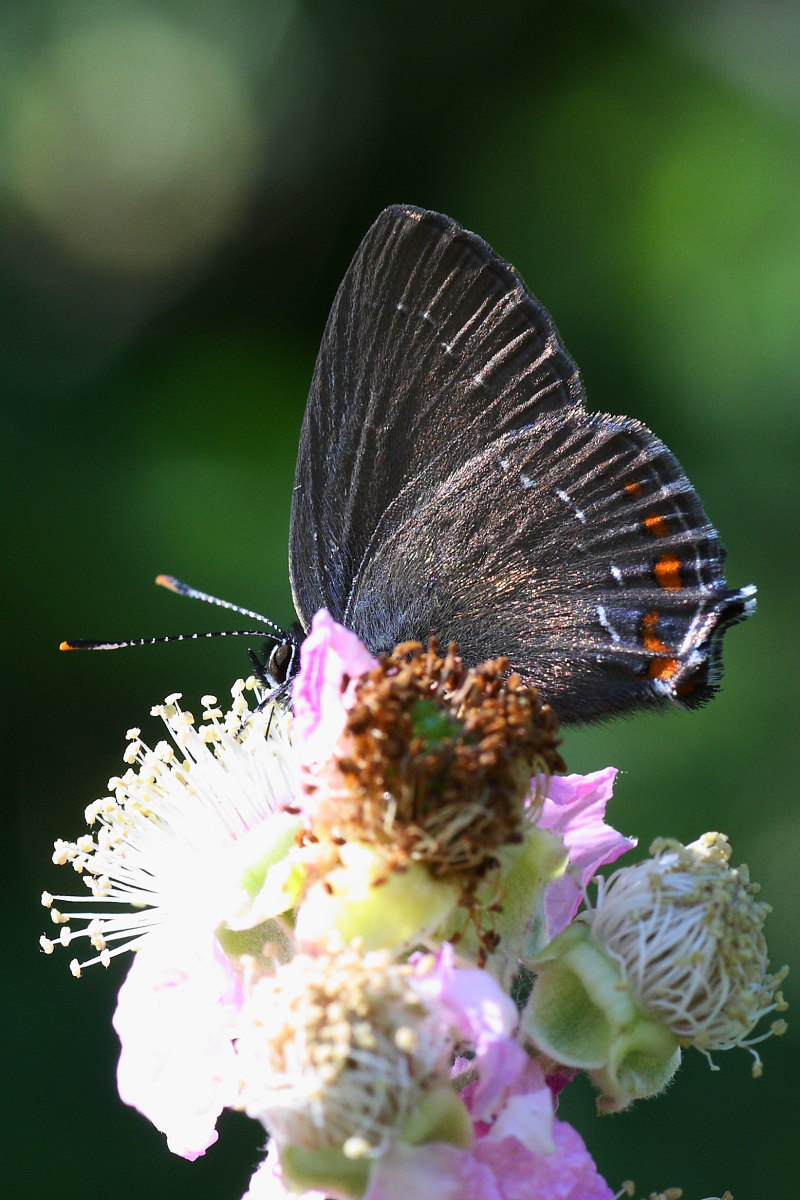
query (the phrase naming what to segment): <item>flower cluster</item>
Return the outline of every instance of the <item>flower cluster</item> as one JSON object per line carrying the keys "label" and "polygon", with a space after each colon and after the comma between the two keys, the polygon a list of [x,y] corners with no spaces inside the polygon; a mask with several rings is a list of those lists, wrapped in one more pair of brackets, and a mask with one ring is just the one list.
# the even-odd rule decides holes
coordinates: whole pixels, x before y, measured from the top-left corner
{"label": "flower cluster", "polygon": [[136,951],[113,1018],[121,1044],[119,1094],[165,1132],[170,1150],[193,1160],[216,1140],[216,1120],[226,1106],[243,1110],[269,1132],[268,1155],[250,1183],[248,1200],[404,1200],[410,1194],[457,1200],[613,1200],[579,1134],[556,1116],[558,1093],[579,1070],[595,1082],[600,1111],[616,1110],[664,1088],[691,1044],[705,1052],[754,1044],[755,1023],[783,1006],[779,974],[770,974],[762,928],[767,909],[720,834],[708,834],[688,846],[662,840],[643,863],[615,870],[590,905],[585,892],[597,871],[636,845],[604,823],[616,771],[564,776],[555,716],[499,659],[468,670],[454,650],[406,643],[376,661],[354,636],[321,611],[304,643],[290,711],[264,697],[254,681],[236,683],[229,712],[206,696],[200,725],[174,695],[155,710],[171,736],[151,749],[131,730],[124,773],[86,813],[91,833],[56,845],[54,862],[73,865],[89,895],[43,897],[59,935],[40,942],[45,952],[83,940],[87,952],[72,962],[73,973],[125,951]]}

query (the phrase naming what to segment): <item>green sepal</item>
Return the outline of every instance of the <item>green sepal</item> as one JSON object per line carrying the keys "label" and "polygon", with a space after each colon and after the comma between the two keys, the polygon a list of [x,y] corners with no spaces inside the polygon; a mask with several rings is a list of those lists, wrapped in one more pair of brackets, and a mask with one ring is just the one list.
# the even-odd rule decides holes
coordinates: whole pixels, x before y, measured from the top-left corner
{"label": "green sepal", "polygon": [[330,871],[324,881],[309,888],[297,912],[297,934],[300,941],[322,941],[331,930],[336,931],[347,945],[359,940],[365,950],[412,946],[434,934],[443,923],[457,902],[458,892],[450,883],[435,879],[424,865],[412,862],[405,871],[388,871],[384,858],[371,847],[349,842],[341,851],[345,864]]}
{"label": "green sepal", "polygon": [[497,919],[496,928],[504,940],[520,942],[518,931],[524,931],[522,944],[518,946],[518,957],[530,957],[539,948],[537,942],[541,924],[538,918],[543,890],[547,884],[563,875],[568,862],[568,853],[561,838],[546,830],[532,827],[527,832],[520,847],[510,847],[501,852],[503,889],[502,910]]}
{"label": "green sepal", "polygon": [[588,1073],[600,1093],[597,1103],[598,1111],[603,1113],[620,1111],[635,1100],[652,1097],[662,1091],[673,1077],[680,1065],[682,1055],[678,1040],[672,1032],[657,1022],[640,1015],[635,1025],[629,1031],[621,1031],[614,1043],[609,1063],[604,1068]]}
{"label": "green sepal", "polygon": [[224,926],[216,930],[216,937],[223,951],[235,966],[244,958],[260,959],[267,955],[272,962],[288,963],[294,955],[294,944],[291,932],[291,923],[286,917],[267,921],[251,929],[239,930],[232,930]]}
{"label": "green sepal", "polygon": [[618,964],[591,940],[591,933],[585,922],[577,921],[563,931],[529,964],[536,975],[533,989],[521,1020],[523,1033],[532,1039],[537,1048],[564,1065],[587,1070],[601,1093],[598,1105],[601,1111],[617,1111],[637,1099],[656,1094],[670,1081],[680,1062],[679,1040],[669,1030],[642,1011]]}
{"label": "green sepal", "polygon": [[[477,893],[478,904],[497,899],[498,911],[491,912],[491,929],[499,935],[497,949],[487,956],[485,967],[507,992],[518,971],[520,959],[530,957],[541,941],[541,899],[545,886],[564,872],[568,859],[567,852],[560,838],[545,830],[530,827],[521,844],[503,847],[498,853],[499,869],[488,874]],[[440,934],[445,940],[457,935],[460,952],[475,959],[479,949],[476,931],[463,909],[458,909]]]}
{"label": "green sepal", "polygon": [[339,1148],[323,1149],[312,1149],[288,1144],[280,1149],[279,1154],[284,1185],[295,1193],[316,1190],[347,1200],[361,1200],[366,1191],[373,1159],[367,1157],[349,1158]]}
{"label": "green sepal", "polygon": [[277,813],[269,817],[242,839],[239,851],[240,872],[237,880],[242,893],[246,898],[235,912],[226,915],[225,925],[231,930],[244,930],[257,927],[265,921],[287,912],[294,907],[304,886],[306,875],[305,867],[297,851],[296,835],[302,828],[302,822],[297,815]]}
{"label": "green sepal", "polygon": [[246,866],[241,877],[241,885],[254,900],[264,888],[270,869],[286,858],[296,846],[296,837],[302,826],[302,820],[296,815],[279,813],[267,819],[263,824],[269,827],[271,831],[270,843],[259,857]]}
{"label": "green sepal", "polygon": [[473,1127],[471,1118],[460,1098],[450,1085],[443,1084],[424,1093],[403,1125],[398,1140],[410,1145],[419,1145],[435,1142],[443,1142],[463,1149],[469,1147],[473,1140]]}

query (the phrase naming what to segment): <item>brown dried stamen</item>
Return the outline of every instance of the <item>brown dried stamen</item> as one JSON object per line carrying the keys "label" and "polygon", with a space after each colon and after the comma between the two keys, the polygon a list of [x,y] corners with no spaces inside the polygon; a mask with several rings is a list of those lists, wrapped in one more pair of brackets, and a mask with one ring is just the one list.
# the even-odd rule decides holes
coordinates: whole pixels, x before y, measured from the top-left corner
{"label": "brown dried stamen", "polygon": [[359,682],[335,767],[336,780],[315,811],[315,831],[385,846],[389,867],[400,870],[412,860],[425,862],[435,874],[470,873],[473,883],[494,865],[499,847],[521,841],[525,801],[530,794],[531,775],[562,770],[555,715],[534,689],[523,686],[517,675],[508,675],[509,661],[501,657],[467,670],[452,644],[442,659],[433,640],[425,651],[419,643],[403,643],[385,657]]}

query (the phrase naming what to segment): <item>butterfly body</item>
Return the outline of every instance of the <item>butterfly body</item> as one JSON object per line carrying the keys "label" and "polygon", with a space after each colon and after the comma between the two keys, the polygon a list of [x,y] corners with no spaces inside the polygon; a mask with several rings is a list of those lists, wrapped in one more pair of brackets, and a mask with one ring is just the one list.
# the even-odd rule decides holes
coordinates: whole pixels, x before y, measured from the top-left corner
{"label": "butterfly body", "polygon": [[563,720],[591,719],[640,707],[703,704],[717,687],[722,633],[752,610],[754,589],[729,590],[723,576],[724,550],[677,458],[646,427],[635,420],[587,412],[579,373],[563,346],[551,319],[513,270],[482,240],[439,213],[398,205],[385,210],[367,233],[337,293],[319,351],[300,441],[290,528],[290,573],[296,610],[305,630],[317,608],[325,607],[378,654],[405,640],[455,642],[468,665],[504,653],[525,681],[538,686]]}

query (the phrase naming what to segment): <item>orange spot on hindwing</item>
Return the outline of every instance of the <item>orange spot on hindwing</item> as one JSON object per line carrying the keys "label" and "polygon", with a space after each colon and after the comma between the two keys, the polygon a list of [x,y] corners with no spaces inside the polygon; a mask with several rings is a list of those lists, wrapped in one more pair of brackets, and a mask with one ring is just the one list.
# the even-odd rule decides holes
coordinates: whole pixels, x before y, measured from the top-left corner
{"label": "orange spot on hindwing", "polygon": [[666,553],[657,559],[653,568],[653,573],[659,586],[667,590],[680,590],[683,585],[681,575],[681,564],[679,559],[673,554]]}
{"label": "orange spot on hindwing", "polygon": [[642,493],[643,489],[641,484],[635,480],[631,480],[623,485],[626,492],[633,497],[639,497]]}
{"label": "orange spot on hindwing", "polygon": [[669,649],[657,634],[656,630],[660,615],[656,609],[643,614],[641,622],[642,639],[645,649],[654,656],[648,667],[648,677],[657,679],[668,680],[675,675],[680,666],[679,660],[671,656]]}
{"label": "orange spot on hindwing", "polygon": [[652,512],[647,514],[644,519],[644,525],[647,532],[653,536],[658,537],[665,537],[669,532],[669,523],[667,518],[660,514]]}

